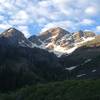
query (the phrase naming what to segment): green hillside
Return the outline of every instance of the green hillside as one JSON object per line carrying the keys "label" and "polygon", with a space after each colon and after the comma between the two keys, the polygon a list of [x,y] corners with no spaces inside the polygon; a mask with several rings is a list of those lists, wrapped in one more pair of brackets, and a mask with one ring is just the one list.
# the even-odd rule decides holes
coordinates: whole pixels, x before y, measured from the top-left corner
{"label": "green hillside", "polygon": [[14,93],[4,94],[0,94],[0,100],[100,100],[100,80],[72,80],[68,81],[58,82],[46,84],[42,85],[32,86],[21,89],[18,91]]}

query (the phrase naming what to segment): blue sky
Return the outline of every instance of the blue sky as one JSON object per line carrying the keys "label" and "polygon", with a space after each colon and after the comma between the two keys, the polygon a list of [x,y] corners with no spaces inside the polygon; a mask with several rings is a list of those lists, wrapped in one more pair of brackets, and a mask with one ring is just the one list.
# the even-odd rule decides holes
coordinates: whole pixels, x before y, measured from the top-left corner
{"label": "blue sky", "polygon": [[50,28],[55,27],[60,27],[65,29],[69,31],[70,32],[72,32],[80,30],[90,30],[95,32],[98,33],[100,32],[100,0],[0,0],[0,32],[1,32],[10,27],[14,27],[18,29],[24,33],[26,37],[30,37],[29,36],[34,34],[38,34]]}

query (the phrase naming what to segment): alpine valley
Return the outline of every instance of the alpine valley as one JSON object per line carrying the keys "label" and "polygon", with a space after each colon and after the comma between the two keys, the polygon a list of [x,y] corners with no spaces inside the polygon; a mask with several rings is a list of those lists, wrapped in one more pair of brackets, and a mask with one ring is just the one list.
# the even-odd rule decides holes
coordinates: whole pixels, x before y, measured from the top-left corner
{"label": "alpine valley", "polygon": [[[25,37],[23,33],[18,30],[14,28],[10,28],[6,30],[2,33],[0,35],[0,92],[1,92],[0,96],[0,100],[99,100],[100,98],[100,44],[100,36],[90,31],[85,31],[79,30],[81,31],[71,33],[59,27],[54,27],[42,33],[37,34],[39,35],[34,35],[28,38]],[[92,89],[94,94],[96,93],[96,95],[92,95],[91,93]],[[94,84],[96,86],[93,88]],[[84,91],[84,94],[80,94],[83,93]]]}

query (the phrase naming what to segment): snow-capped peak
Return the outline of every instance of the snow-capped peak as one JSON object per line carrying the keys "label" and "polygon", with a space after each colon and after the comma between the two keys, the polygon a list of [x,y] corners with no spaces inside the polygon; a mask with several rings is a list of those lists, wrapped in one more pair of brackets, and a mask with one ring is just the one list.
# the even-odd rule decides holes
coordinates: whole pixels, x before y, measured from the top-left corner
{"label": "snow-capped peak", "polygon": [[92,40],[95,39],[95,33],[88,31],[90,32],[86,31],[87,32],[81,31],[73,33],[71,33],[61,28],[57,27],[56,28],[52,28],[44,32],[37,36],[32,36],[28,39],[31,41],[36,44],[43,49],[47,49],[49,52],[53,52],[59,57],[64,54],[69,54],[73,52],[74,51],[84,43]]}

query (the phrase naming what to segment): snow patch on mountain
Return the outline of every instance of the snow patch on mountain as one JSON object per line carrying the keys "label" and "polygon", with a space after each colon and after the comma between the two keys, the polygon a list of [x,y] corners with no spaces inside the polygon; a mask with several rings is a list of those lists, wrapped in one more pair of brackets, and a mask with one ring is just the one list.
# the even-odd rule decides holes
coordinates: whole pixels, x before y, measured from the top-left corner
{"label": "snow patch on mountain", "polygon": [[65,69],[70,71],[76,68],[78,66],[71,66],[73,67],[65,68]]}
{"label": "snow patch on mountain", "polygon": [[67,54],[69,54],[75,51],[78,47],[79,46],[76,46],[67,50]]}
{"label": "snow patch on mountain", "polygon": [[76,43],[76,45],[79,45],[92,40],[96,38],[94,37],[90,37],[86,38],[82,37],[83,41],[81,42]]}
{"label": "snow patch on mountain", "polygon": [[7,31],[9,32],[13,31],[13,28],[11,28]]}
{"label": "snow patch on mountain", "polygon": [[96,72],[95,68],[94,70],[93,68],[92,72]]}
{"label": "snow patch on mountain", "polygon": [[80,74],[75,77],[81,77],[87,75],[85,74]]}
{"label": "snow patch on mountain", "polygon": [[84,61],[84,64],[89,62],[93,59],[88,59]]}
{"label": "snow patch on mountain", "polygon": [[74,46],[68,49],[67,50],[65,46],[65,48],[60,46],[61,45],[56,45],[52,43],[49,43],[46,47],[50,46],[51,45],[55,46],[53,47],[55,48],[51,51],[53,52],[59,57],[63,55],[64,54],[69,54],[75,51],[80,45],[84,43],[92,40],[96,38],[94,37],[88,37],[90,38],[85,39],[87,38],[84,38],[84,41],[78,43],[74,43]]}

